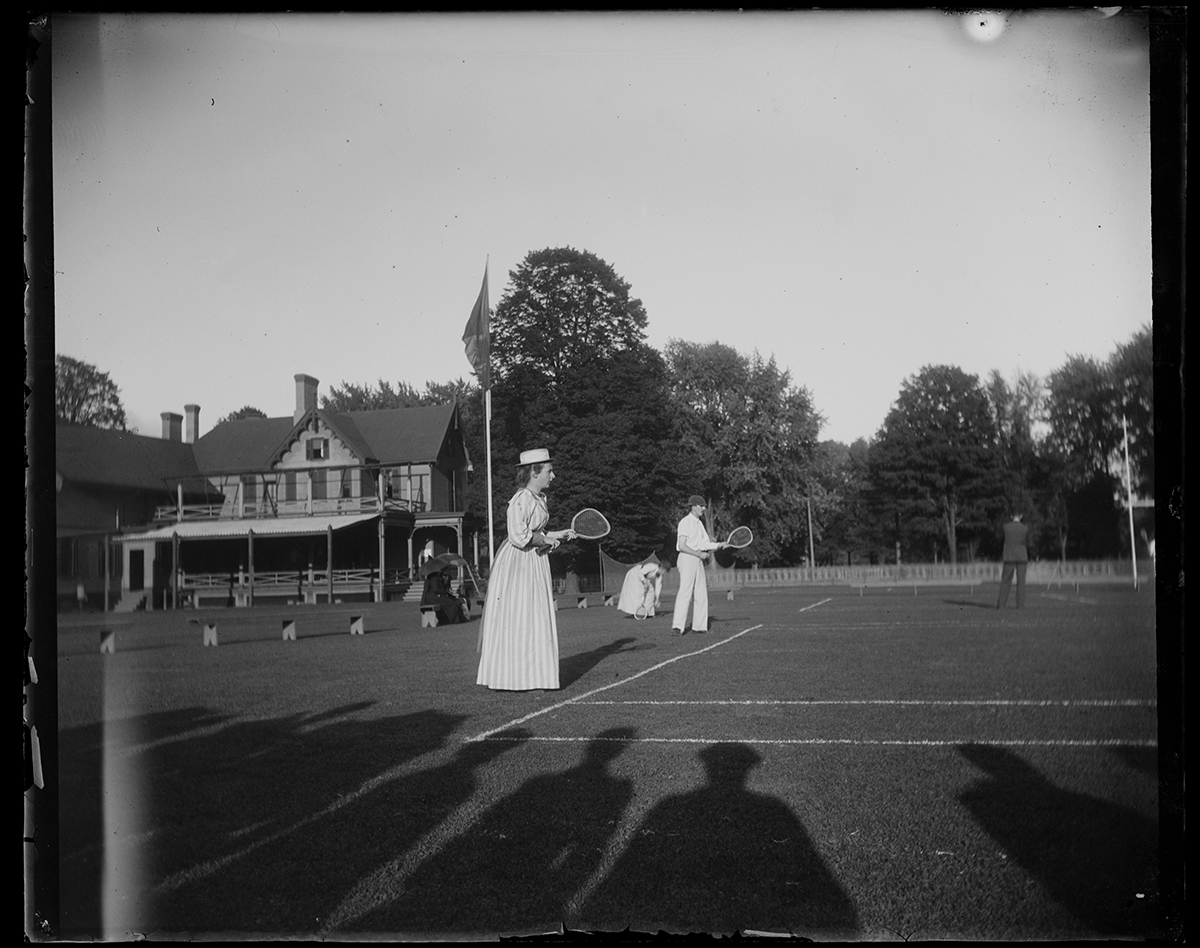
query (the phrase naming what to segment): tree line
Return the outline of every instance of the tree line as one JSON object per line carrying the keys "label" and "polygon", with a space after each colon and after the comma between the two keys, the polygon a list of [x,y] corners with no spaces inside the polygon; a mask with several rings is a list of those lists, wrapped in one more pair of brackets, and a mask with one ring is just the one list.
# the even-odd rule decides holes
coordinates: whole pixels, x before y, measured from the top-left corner
{"label": "tree line", "polygon": [[[604,551],[628,563],[654,553],[673,561],[675,527],[688,494],[707,497],[710,534],[719,537],[743,523],[756,533],[751,548],[719,554],[725,566],[923,562],[995,559],[1000,553],[1000,524],[1018,509],[1031,527],[1032,555],[1041,558],[1099,558],[1129,555],[1128,521],[1123,513],[1126,430],[1133,493],[1152,500],[1154,471],[1152,338],[1146,325],[1104,361],[1074,355],[1044,379],[1023,372],[1008,380],[994,369],[984,381],[951,365],[927,365],[906,380],[877,434],[849,445],[819,439],[823,419],[810,394],[770,357],[743,353],[723,344],[671,339],[661,352],[646,343],[648,316],[613,266],[590,252],[564,247],[531,252],[509,275],[509,283],[491,315],[493,506],[499,543],[517,455],[527,447],[549,446],[560,477],[550,490],[554,523],[587,506],[605,511],[613,526]],[[465,504],[471,526],[486,533],[485,425],[482,393],[477,382],[460,379],[417,388],[405,382],[341,383],[321,398],[324,410],[350,411],[458,402],[473,470]],[[556,556],[562,569],[593,570],[593,545],[566,544]],[[1143,509],[1138,516],[1152,537],[1153,516]],[[59,402],[82,424],[71,399]]]}

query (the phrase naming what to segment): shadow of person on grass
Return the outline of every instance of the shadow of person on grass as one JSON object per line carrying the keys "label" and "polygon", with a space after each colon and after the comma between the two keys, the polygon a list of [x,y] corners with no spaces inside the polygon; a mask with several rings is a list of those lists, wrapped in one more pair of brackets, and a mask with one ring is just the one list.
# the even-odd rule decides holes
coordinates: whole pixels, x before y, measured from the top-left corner
{"label": "shadow of person on grass", "polygon": [[[59,821],[59,897],[58,936],[66,938],[91,938],[101,935],[103,923],[101,889],[105,863],[105,741],[116,737],[114,724],[95,723],[61,731],[58,736],[60,798]],[[228,718],[206,708],[188,708],[152,714],[121,723],[120,728],[138,744],[162,739],[169,735],[181,735],[220,725]]]}
{"label": "shadow of person on grass", "polygon": [[857,929],[856,909],[822,860],[804,828],[784,802],[746,787],[749,773],[762,759],[751,747],[736,743],[710,745],[698,754],[707,773],[707,784],[698,790],[665,799],[652,809],[625,851],[579,912],[581,927],[616,930],[694,932],[727,934],[751,929],[777,932],[849,934]]}
{"label": "shadow of person on grass", "polygon": [[587,744],[582,761],[568,770],[535,776],[484,813],[476,824],[414,872],[396,900],[341,930],[363,932],[442,933],[486,933],[550,931],[562,923],[568,901],[593,872],[633,792],[633,781],[612,775],[610,766],[636,732],[629,728],[616,728],[599,734]]}
{"label": "shadow of person on grass", "polygon": [[995,611],[995,602],[985,602],[982,598],[977,600],[947,599],[943,600],[945,604],[955,606],[970,607],[984,609],[990,611]]}
{"label": "shadow of person on grass", "polygon": [[1052,897],[1097,935],[1139,938],[1155,937],[1158,930],[1157,823],[1126,807],[1056,787],[1023,759],[1001,747],[970,744],[959,747],[961,755],[988,775],[961,794],[960,800],[981,826],[1025,872],[1038,881]]}
{"label": "shadow of person on grass", "polygon": [[624,637],[591,650],[560,659],[559,671],[560,677],[560,689],[568,686],[581,678],[606,659],[618,653],[637,650],[633,645],[638,639],[631,637]]}
{"label": "shadow of person on grass", "polygon": [[[385,776],[293,833],[281,835],[226,869],[219,883],[222,890],[239,893],[236,912],[253,922],[255,931],[278,933],[328,932],[352,923],[388,901],[395,886],[402,885],[406,865],[414,848],[477,792],[479,772],[529,738],[528,730],[503,731],[501,740],[464,743],[443,763],[395,776]],[[195,901],[199,894],[195,887],[183,887],[180,892],[181,899]]]}
{"label": "shadow of person on grass", "polygon": [[[143,748],[134,756],[141,792],[143,840],[138,849],[147,888],[140,930],[208,932],[274,931],[329,893],[316,882],[329,867],[337,867],[344,878],[356,875],[359,865],[354,851],[362,845],[352,833],[322,849],[306,849],[307,865],[289,860],[291,841],[312,837],[321,826],[364,795],[390,771],[441,747],[465,718],[435,710],[372,719],[353,716],[364,704],[360,702],[309,714],[295,714],[267,720],[238,720],[193,734],[143,735]],[[300,927],[315,931],[315,913]]]}

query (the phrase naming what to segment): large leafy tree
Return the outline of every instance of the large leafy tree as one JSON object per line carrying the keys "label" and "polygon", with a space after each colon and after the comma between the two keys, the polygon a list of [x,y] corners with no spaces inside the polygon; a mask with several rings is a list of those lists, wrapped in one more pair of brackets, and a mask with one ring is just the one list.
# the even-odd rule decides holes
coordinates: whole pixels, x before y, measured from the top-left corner
{"label": "large leafy tree", "polygon": [[1119,414],[1116,409],[1118,399],[1109,373],[1104,365],[1089,357],[1071,356],[1063,366],[1052,372],[1048,379],[1047,419],[1050,429],[1048,437],[1052,444],[1074,460],[1081,476],[1085,478],[1095,473],[1108,473],[1120,443]]}
{"label": "large leafy tree", "polygon": [[1036,427],[1043,417],[1045,396],[1041,380],[1034,373],[1018,373],[1010,385],[997,370],[992,370],[985,388],[996,430],[999,462],[1005,489],[1011,503],[1027,507],[1037,452]]}
{"label": "large leafy tree", "polygon": [[1127,426],[1133,491],[1153,497],[1154,441],[1152,338],[1148,327],[1142,328],[1104,363],[1090,357],[1072,356],[1049,376],[1046,418],[1050,427],[1042,450],[1047,494],[1053,512],[1060,556],[1111,556],[1125,549],[1119,538],[1123,523],[1118,515],[1124,493],[1124,441]]}
{"label": "large leafy tree", "polygon": [[1154,398],[1153,375],[1153,343],[1150,327],[1142,327],[1128,342],[1119,345],[1107,365],[1114,397],[1114,411],[1122,417],[1113,417],[1114,425],[1124,420],[1127,424],[1133,489],[1143,497],[1154,497]]}
{"label": "large leafy tree", "polygon": [[109,429],[126,430],[126,415],[119,396],[119,390],[108,374],[89,363],[59,354],[55,361],[55,400],[56,418],[67,423]]}
{"label": "large leafy tree", "polygon": [[[612,534],[603,541],[605,551],[618,558],[639,559],[654,551],[664,553],[664,524],[677,505],[672,474],[687,467],[682,450],[671,445],[668,380],[662,357],[645,343],[646,316],[641,303],[630,296],[630,287],[608,264],[590,252],[561,248],[533,252],[510,275],[512,282],[498,304],[491,323],[492,389],[493,500],[497,541],[503,538],[505,510],[515,487],[511,476],[520,451],[534,447],[550,447],[558,477],[550,491],[553,528],[563,527],[575,511],[588,505],[603,510],[612,524]],[[595,571],[595,545],[584,542],[565,544],[552,560],[556,568]]]}
{"label": "large leafy tree", "polygon": [[591,252],[564,247],[531,252],[509,275],[511,281],[496,307],[491,326],[491,367],[501,380],[519,368],[532,368],[543,382],[556,387],[572,367],[585,362],[603,361],[614,354],[644,346],[647,317],[641,301],[630,296],[630,285],[616,273],[612,266]]}
{"label": "large leafy tree", "polygon": [[951,562],[957,562],[959,540],[978,541],[1003,504],[995,424],[988,398],[976,377],[950,365],[926,366],[916,375],[906,380],[871,449],[871,478],[878,509],[894,525],[897,540],[913,546],[918,556],[936,552],[935,537],[943,540]]}
{"label": "large leafy tree", "polygon": [[810,499],[811,503],[813,543],[817,565],[853,564],[855,554],[873,557],[877,538],[871,528],[874,521],[868,502],[868,461],[870,446],[866,440],[860,438],[849,446],[835,441],[823,441],[817,446]]}
{"label": "large leafy tree", "polygon": [[[661,355],[645,346],[614,353],[604,361],[588,361],[565,369],[556,396],[534,383],[515,388],[512,377],[494,392],[493,449],[505,474],[493,491],[498,530],[503,531],[502,515],[515,486],[508,474],[521,449],[539,446],[550,447],[558,477],[548,491],[553,528],[565,527],[570,516],[584,507],[598,508],[609,518],[613,532],[602,541],[605,552],[629,563],[652,553],[667,554],[666,536],[673,530],[678,488],[672,475],[681,467],[681,450],[670,441],[670,416],[663,410],[668,398],[666,374]],[[592,572],[596,545],[584,542],[565,545],[554,561],[579,572]]]}
{"label": "large leafy tree", "polygon": [[[1046,388],[1035,373],[1017,372],[1010,383],[996,370],[992,370],[985,387],[996,431],[997,461],[1001,492],[1005,502],[998,519],[1005,519],[1013,510],[1020,510],[1031,529],[1031,546],[1043,534],[1042,525],[1055,519],[1054,502],[1047,489],[1047,463],[1039,428],[1045,417]],[[1002,525],[997,522],[991,536],[983,539],[982,548],[990,554],[999,556],[1002,551]]]}
{"label": "large leafy tree", "polygon": [[344,382],[331,387],[329,395],[321,397],[321,405],[324,410],[336,412],[347,412],[431,406],[458,400],[461,404],[478,399],[479,387],[474,383],[460,379],[444,383],[427,382],[423,391],[408,383],[401,381],[394,386],[389,382],[381,379],[375,386]]}
{"label": "large leafy tree", "polygon": [[1118,484],[1112,468],[1120,441],[1119,429],[1113,424],[1116,398],[1110,375],[1103,364],[1090,357],[1070,356],[1064,365],[1049,375],[1046,419],[1050,427],[1043,448],[1049,504],[1061,556],[1111,553],[1086,543],[1082,546],[1076,541],[1094,533],[1078,518],[1111,520]]}
{"label": "large leafy tree", "polygon": [[789,373],[778,368],[773,357],[764,360],[757,352],[748,357],[718,342],[703,345],[672,339],[666,349],[680,447],[696,460],[692,467],[694,481],[679,483],[685,494],[697,490],[709,500],[709,531],[719,537],[736,525],[749,525],[755,532],[755,545],[733,556],[736,561],[768,564],[797,563],[807,554],[807,502],[816,485],[813,462],[821,420],[806,389],[794,386]]}

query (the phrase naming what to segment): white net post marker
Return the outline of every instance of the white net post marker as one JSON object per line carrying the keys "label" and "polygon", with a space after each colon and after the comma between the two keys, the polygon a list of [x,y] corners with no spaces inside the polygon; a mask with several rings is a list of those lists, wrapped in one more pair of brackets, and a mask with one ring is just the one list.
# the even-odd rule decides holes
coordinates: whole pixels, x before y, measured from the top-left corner
{"label": "white net post marker", "polygon": [[216,647],[218,644],[217,627],[216,623],[206,622],[203,628],[203,647],[211,646]]}
{"label": "white net post marker", "polygon": [[296,641],[296,620],[282,620],[282,641]]}
{"label": "white net post marker", "polygon": [[115,654],[115,630],[106,629],[100,631],[100,650],[101,654]]}
{"label": "white net post marker", "polygon": [[363,616],[351,616],[350,621],[350,626],[349,631],[351,635],[364,635],[363,620]]}

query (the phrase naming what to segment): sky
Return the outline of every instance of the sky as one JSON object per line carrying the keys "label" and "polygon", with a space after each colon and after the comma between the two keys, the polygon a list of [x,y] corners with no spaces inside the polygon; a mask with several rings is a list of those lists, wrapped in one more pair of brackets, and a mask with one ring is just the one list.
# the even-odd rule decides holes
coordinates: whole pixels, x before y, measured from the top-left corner
{"label": "sky", "polygon": [[132,429],[158,437],[161,413],[200,405],[200,434],[246,404],[278,417],[294,411],[296,373],[317,377],[322,395],[338,384],[443,382],[471,376],[461,337],[486,269],[493,307],[528,253],[554,246],[590,251],[609,263],[646,307],[649,344],[717,342],[777,360],[825,419],[820,438],[849,442],[876,434],[905,381],[927,365],[952,364],[978,376],[1047,375],[1075,354],[1103,360],[1151,319],[1149,49],[1143,20],[1113,7],[960,16],[930,10],[773,13],[68,15],[54,17],[53,107],[56,351],[94,364],[116,383]]}

